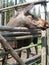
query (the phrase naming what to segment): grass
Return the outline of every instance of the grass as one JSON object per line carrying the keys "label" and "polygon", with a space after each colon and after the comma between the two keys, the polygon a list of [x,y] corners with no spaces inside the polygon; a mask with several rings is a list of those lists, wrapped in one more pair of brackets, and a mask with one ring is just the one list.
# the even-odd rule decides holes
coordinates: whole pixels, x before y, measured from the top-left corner
{"label": "grass", "polygon": [[[41,52],[41,46],[42,45],[38,46],[38,51]],[[41,42],[41,39],[39,37],[38,39],[38,44],[42,43]]]}
{"label": "grass", "polygon": [[[41,52],[41,45],[38,46],[38,51]],[[38,44],[40,44],[41,43],[41,39],[39,37],[38,39]],[[30,44],[33,45],[33,42]],[[33,46],[33,48],[34,48],[34,47]]]}
{"label": "grass", "polygon": [[[41,45],[39,45],[38,48],[38,52],[41,53]],[[38,38],[38,44],[42,43],[41,42],[41,38]],[[35,64],[32,65],[41,65],[41,63],[37,64],[36,62]],[[31,45],[33,44],[32,42]],[[34,47],[33,46],[33,48],[34,48]]]}

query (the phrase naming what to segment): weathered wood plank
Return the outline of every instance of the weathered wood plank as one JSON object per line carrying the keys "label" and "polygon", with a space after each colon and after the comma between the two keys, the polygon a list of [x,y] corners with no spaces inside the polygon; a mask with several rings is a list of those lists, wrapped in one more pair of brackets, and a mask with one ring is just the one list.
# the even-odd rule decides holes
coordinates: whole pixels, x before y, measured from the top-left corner
{"label": "weathered wood plank", "polygon": [[24,35],[24,36],[12,37],[5,37],[8,41],[19,40],[21,40],[30,38],[37,37],[41,37],[41,35],[33,35],[35,36],[31,35]]}
{"label": "weathered wood plank", "polygon": [[[26,49],[37,46],[41,45],[41,42],[40,44],[36,44],[24,47],[19,49],[18,49],[13,50],[17,52],[18,51],[20,51]],[[3,51],[0,51],[0,56],[3,56],[9,54],[8,50],[7,52]]]}
{"label": "weathered wood plank", "polygon": [[3,36],[0,35],[0,41],[2,45],[5,50],[9,50],[9,52],[15,60],[19,62],[20,65],[26,65],[19,57],[15,51],[14,51],[10,45]]}
{"label": "weathered wood plank", "polygon": [[[35,63],[35,62],[39,62],[40,61],[41,63],[41,55],[39,55],[41,54],[37,55],[28,59],[27,59],[24,61],[26,65],[31,65]],[[17,64],[11,64],[14,65],[20,65],[16,63]]]}
{"label": "weathered wood plank", "polygon": [[43,65],[47,65],[47,39],[46,30],[42,30],[42,47],[41,58],[41,64]]}
{"label": "weathered wood plank", "polygon": [[0,12],[3,12],[9,10],[14,9],[18,7],[26,6],[32,3],[37,4],[45,3],[46,2],[46,3],[49,2],[49,1],[39,1],[37,2],[26,3],[17,5],[4,8],[0,9]]}

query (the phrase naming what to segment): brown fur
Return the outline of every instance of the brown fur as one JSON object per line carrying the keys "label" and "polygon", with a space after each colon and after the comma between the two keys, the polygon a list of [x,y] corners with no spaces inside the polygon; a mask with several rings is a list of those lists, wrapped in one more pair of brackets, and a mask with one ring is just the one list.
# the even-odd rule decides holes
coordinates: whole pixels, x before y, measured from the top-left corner
{"label": "brown fur", "polygon": [[49,23],[42,19],[40,19],[38,20],[39,24],[38,27],[49,27]]}
{"label": "brown fur", "polygon": [[[26,16],[23,14],[23,12],[20,13],[18,15],[17,14],[12,17],[9,21],[7,25],[7,26],[12,26],[12,27],[15,27],[15,26],[18,27],[21,26],[21,27],[33,28],[33,26],[37,26],[37,27],[46,27],[46,25],[48,25],[48,23],[45,20],[42,19],[38,19],[38,21],[35,22],[35,20],[32,20],[32,16],[30,16],[30,15]],[[14,47],[16,47],[17,46],[17,48],[23,47],[23,46],[26,46],[29,45],[31,43],[31,39],[20,40],[18,41],[18,40],[17,41],[14,41],[14,43],[12,45],[16,45]],[[34,41],[32,41],[37,44],[37,38],[36,39],[34,38]],[[21,56],[21,51],[17,53],[19,53],[19,56]],[[37,50],[37,48],[36,49]],[[37,24],[36,24],[37,23]],[[30,31],[31,32],[31,31]],[[36,40],[36,41],[35,40]]]}

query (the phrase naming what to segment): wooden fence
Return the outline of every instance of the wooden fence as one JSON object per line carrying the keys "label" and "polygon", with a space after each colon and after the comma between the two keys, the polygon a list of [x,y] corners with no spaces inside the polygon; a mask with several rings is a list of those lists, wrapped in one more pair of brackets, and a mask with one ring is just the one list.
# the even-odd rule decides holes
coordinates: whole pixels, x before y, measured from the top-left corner
{"label": "wooden fence", "polygon": [[[3,60],[2,60],[2,65],[5,65],[6,64],[6,60],[8,59],[6,58],[8,53],[12,55],[13,58],[15,59],[16,61],[18,61],[18,64],[20,64],[20,65],[28,65],[28,64],[32,64],[33,63],[34,64],[35,62],[39,62],[40,59],[42,65],[47,65],[47,35],[46,35],[46,30],[42,30],[42,28],[38,28],[38,29],[41,29],[42,30],[42,32],[41,32],[42,34],[41,35],[36,35],[34,36],[30,34],[30,32],[29,33],[27,28],[21,28],[19,27],[19,28],[18,27],[7,27],[7,26],[0,26],[0,30],[1,32],[0,32],[0,41],[4,49],[4,50],[6,50],[6,51],[0,51],[0,56],[4,56]],[[42,53],[40,55],[37,55],[36,56],[28,59],[26,61],[22,61],[22,59],[19,58],[19,57],[13,49],[9,44],[7,41],[12,41],[12,40],[20,39],[21,40],[21,39],[25,39],[25,38],[32,38],[32,37],[35,37],[37,36],[39,37],[42,36]],[[21,6],[26,6],[32,3],[26,3],[26,4],[23,4],[22,5],[20,4],[20,5],[11,6],[11,7],[3,8],[3,9],[0,9],[0,14],[1,12],[4,12],[8,10],[14,9]],[[40,1],[40,2],[34,2],[34,6],[35,4],[40,4],[41,3],[42,4],[42,3],[47,3],[45,1]],[[17,34],[19,35],[19,34],[23,34],[28,36],[21,36],[21,37],[20,36],[19,37],[17,37]],[[33,47],[33,46],[27,46],[27,47],[23,48],[24,50],[25,48],[30,48],[30,47]],[[12,37],[6,39],[6,37],[12,36]],[[37,28],[33,28],[34,31],[36,29],[37,30]],[[16,50],[17,51],[17,50],[22,50],[22,48],[21,49],[18,49]],[[19,32],[21,30],[22,32]],[[34,46],[37,46],[37,45],[34,45]],[[7,32],[5,32],[6,30]],[[10,31],[9,33],[8,31]],[[25,33],[24,31],[26,31]],[[3,31],[4,31],[4,34]],[[19,31],[17,32],[17,31]],[[48,1],[47,1],[48,2]],[[28,33],[27,32],[28,32]],[[43,53],[44,52],[44,53]]]}
{"label": "wooden fence", "polygon": [[[16,41],[17,39],[19,40],[20,39],[21,40],[22,39],[32,38],[32,37],[35,37],[33,35],[31,35],[31,33],[28,31],[28,35],[27,32],[23,32],[25,30],[27,31],[26,29],[28,28],[18,27],[18,28],[17,27],[14,27],[14,28],[11,27],[11,28],[9,27],[9,29],[8,28],[7,26],[4,28],[4,26],[1,26],[0,29],[1,29],[1,27],[2,27],[2,30],[0,30],[2,32],[0,33],[2,35],[0,38],[1,38],[0,40],[3,47],[5,47],[6,50],[10,49],[11,51],[10,52],[7,51],[7,52],[5,52],[3,51],[3,52],[0,52],[0,55],[6,55],[8,53],[12,54],[13,57],[13,51],[14,51],[14,53],[15,53],[15,51],[20,51],[20,50],[27,49],[27,48],[33,47],[38,45],[28,46],[24,48],[21,48],[21,49],[17,49],[15,51],[11,49],[11,46],[10,47],[6,39],[8,38],[5,39],[4,37],[7,37],[10,36],[10,38],[8,39],[8,41],[15,40],[15,39],[12,38],[13,36],[16,38]],[[9,30],[11,31],[10,29],[14,29],[16,31],[16,33],[13,31],[12,32],[9,32]],[[42,56],[38,55],[35,57],[36,60],[38,56],[40,58]],[[16,54],[14,54],[14,58],[16,59],[17,62],[17,58],[15,58],[15,56],[17,57]],[[16,36],[17,34],[20,34],[21,36],[19,36],[18,37]],[[27,60],[27,62],[25,61],[26,64],[29,64],[27,62],[29,62],[29,60]],[[30,60],[34,59],[34,57],[33,58],[30,58]],[[24,65],[23,63],[21,64],[21,62],[19,61],[20,62],[20,65],[22,65],[22,64]],[[3,65],[5,64],[5,62],[2,62]],[[3,61],[7,60],[7,59],[3,59]],[[8,30],[7,32],[3,32],[6,31],[6,29]],[[17,32],[21,30],[22,32]],[[3,31],[3,28],[4,28],[4,31]],[[41,36],[41,35],[38,35],[38,36]],[[3,38],[2,36],[4,36]],[[15,33],[15,34],[12,33]],[[5,40],[6,40],[6,43]],[[19,30],[19,29],[21,29]],[[12,39],[10,40],[10,39]],[[6,47],[8,47],[6,48]],[[9,48],[7,49],[7,48]],[[16,29],[16,30],[15,29]],[[17,31],[18,30],[18,31]],[[22,31],[23,30],[23,31]],[[40,33],[39,33],[40,34]],[[24,34],[24,35],[23,34]],[[15,36],[14,35],[15,35]],[[23,36],[22,35],[23,35]],[[11,36],[12,36],[12,37]],[[5,44],[4,44],[5,43]],[[40,44],[39,44],[40,45]],[[23,62],[23,61],[22,62]],[[30,61],[31,62],[31,61]]]}
{"label": "wooden fence", "polygon": [[[15,51],[19,51],[25,49],[32,47],[34,47],[40,45],[41,45],[41,44],[37,44],[29,46],[22,48],[14,50],[12,48],[9,44],[8,41],[16,40],[19,39],[17,40],[21,39],[19,40],[24,39],[35,37],[41,37],[41,33],[40,33],[39,29],[35,29],[33,30],[38,30],[39,32],[37,36],[37,34],[35,35],[31,35],[31,34],[28,30],[27,32],[28,29],[24,27],[25,28],[21,27],[12,27],[14,28],[5,26],[0,26],[0,41],[4,49],[8,51],[0,51],[0,56],[4,56],[3,60],[2,61],[2,65],[5,65],[7,60],[6,56],[7,58],[7,54],[11,54],[13,58],[17,61],[19,62],[17,63],[21,65],[25,65],[34,64],[36,62],[37,62],[41,61],[39,62],[43,61],[41,62],[44,63],[46,65],[45,63],[47,63],[47,52],[46,54],[47,48],[47,44],[46,40],[47,42],[46,33],[45,34],[46,30],[42,31],[42,54],[43,55],[39,54],[41,55],[37,55],[31,58],[27,59],[25,60],[27,61],[21,61],[23,60],[19,58]],[[17,34],[21,35],[22,36],[18,36],[17,38]],[[28,35],[27,33],[28,31]],[[10,35],[10,39],[9,37]],[[44,55],[43,53],[44,51]],[[6,32],[5,33],[5,31],[6,31]],[[22,32],[19,32],[20,31]],[[25,31],[25,32],[24,33],[24,31]],[[24,34],[24,35],[23,36],[23,34]],[[43,36],[43,34],[44,34],[44,35]],[[7,39],[7,37],[8,37],[8,38]],[[12,39],[12,37],[13,37],[13,38]],[[15,38],[16,38],[16,39],[15,40]],[[43,49],[43,47],[44,47],[44,48]],[[41,59],[42,59],[43,60],[41,60]]]}
{"label": "wooden fence", "polygon": [[17,5],[4,8],[0,9],[0,12],[4,12],[10,10],[12,10],[19,7],[23,7],[27,6],[32,3],[34,3],[34,5],[39,4],[48,3],[49,1],[43,1],[45,0],[42,1],[34,2],[21,4]]}

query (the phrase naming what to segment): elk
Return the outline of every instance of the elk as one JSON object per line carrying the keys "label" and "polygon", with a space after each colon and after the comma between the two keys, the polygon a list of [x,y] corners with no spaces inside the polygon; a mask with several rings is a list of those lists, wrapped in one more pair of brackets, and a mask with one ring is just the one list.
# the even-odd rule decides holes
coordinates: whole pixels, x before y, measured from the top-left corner
{"label": "elk", "polygon": [[[32,32],[33,29],[33,27],[42,27],[42,28],[46,28],[49,27],[49,24],[44,20],[40,18],[35,18],[35,20],[33,20],[33,16],[30,15],[28,15],[27,16],[25,14],[28,11],[28,7],[29,7],[29,10],[30,10],[30,8],[32,8],[32,4],[27,7],[25,9],[17,13],[17,14],[11,17],[11,19],[9,20],[9,22],[7,23],[7,26],[11,26],[11,27],[27,27],[28,29],[31,29],[31,31],[30,32]],[[28,39],[25,39],[25,40],[20,40],[18,41],[18,40],[14,41],[14,44],[18,45],[15,47],[20,48],[24,46],[28,46],[31,43],[31,38]],[[34,44],[37,44],[37,40],[38,38],[36,37],[36,38],[33,38],[33,42]],[[21,57],[21,51],[18,52],[18,55]],[[36,49],[36,54],[39,52],[37,51],[37,46],[35,48]],[[29,50],[30,51],[30,49]],[[31,7],[30,6],[31,6]],[[28,49],[27,50],[28,50]]]}

